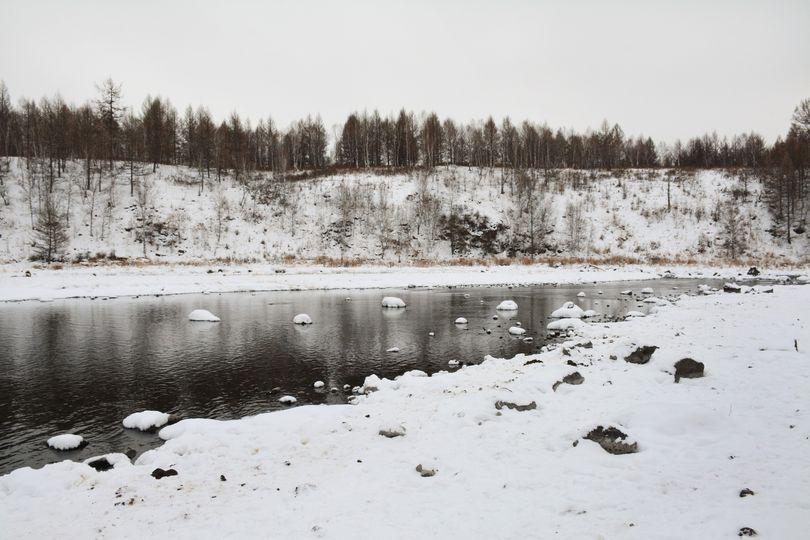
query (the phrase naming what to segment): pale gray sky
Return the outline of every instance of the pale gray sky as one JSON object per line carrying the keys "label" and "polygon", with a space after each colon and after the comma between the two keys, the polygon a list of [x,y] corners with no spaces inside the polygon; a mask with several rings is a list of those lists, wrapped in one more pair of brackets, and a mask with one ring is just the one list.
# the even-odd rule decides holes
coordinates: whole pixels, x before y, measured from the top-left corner
{"label": "pale gray sky", "polygon": [[716,129],[721,135],[755,129],[770,140],[786,131],[794,106],[810,94],[810,0],[732,1],[450,1],[440,2],[332,1],[78,1],[0,0],[0,72],[14,98],[60,94],[76,104],[95,95],[94,84],[109,76],[122,83],[126,103],[139,107],[147,93],[168,96],[180,111],[188,104],[206,104],[219,119],[234,110],[254,120],[270,115],[282,126],[308,113],[320,113],[329,129],[356,108],[392,112],[404,106],[417,112],[428,110],[460,120],[506,115],[581,130],[599,125],[603,118],[620,123],[628,134],[649,134],[657,140],[684,138]]}

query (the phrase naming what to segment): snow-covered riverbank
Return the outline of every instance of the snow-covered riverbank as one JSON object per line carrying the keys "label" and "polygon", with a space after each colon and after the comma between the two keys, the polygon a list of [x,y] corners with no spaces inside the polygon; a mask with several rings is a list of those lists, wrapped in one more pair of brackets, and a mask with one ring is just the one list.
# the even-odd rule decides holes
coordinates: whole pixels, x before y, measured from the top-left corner
{"label": "snow-covered riverbank", "polygon": [[[100,473],[83,464],[64,462],[38,470],[22,469],[0,478],[0,521],[4,537],[215,537],[342,538],[358,536],[394,538],[518,538],[555,536],[570,538],[734,538],[746,526],[769,538],[803,538],[810,525],[810,418],[806,407],[810,386],[810,286],[777,286],[773,294],[723,294],[684,298],[650,316],[613,324],[586,324],[570,344],[536,356],[486,360],[483,364],[425,378],[416,372],[376,384],[378,390],[346,406],[304,406],[234,421],[186,420],[163,429],[164,446],[140,456],[134,465],[116,455],[114,470]],[[639,452],[615,456],[584,436],[598,426],[619,428]],[[705,377],[674,382],[674,363],[687,356],[705,364]],[[658,346],[647,364],[630,363],[624,359],[641,344]],[[178,475],[156,479],[150,475],[157,468],[177,470]],[[554,384],[575,371],[584,379],[578,384]]]}
{"label": "snow-covered riverbank", "polygon": [[[179,265],[125,266],[107,265],[91,266],[73,265],[58,270],[32,268],[29,264],[0,265],[0,301],[45,300],[69,298],[290,290],[325,289],[355,289],[454,286],[493,286],[585,283],[652,279],[667,275],[682,277],[720,278],[733,280],[751,278],[747,274],[748,268],[732,267],[721,269],[698,267],[607,266],[577,265],[553,267],[545,265],[402,267],[375,267],[335,268],[319,266],[277,266],[260,264],[240,266],[191,266]],[[796,270],[777,269],[763,272],[759,277],[780,280],[789,275],[808,275],[807,268]]]}

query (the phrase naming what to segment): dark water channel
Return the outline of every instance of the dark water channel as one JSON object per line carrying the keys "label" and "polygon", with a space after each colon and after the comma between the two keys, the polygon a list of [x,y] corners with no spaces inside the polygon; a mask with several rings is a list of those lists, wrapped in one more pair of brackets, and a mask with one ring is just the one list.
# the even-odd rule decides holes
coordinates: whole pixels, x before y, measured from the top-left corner
{"label": "dark water channel", "polygon": [[[699,283],[719,284],[708,280],[659,280],[554,287],[329,291],[194,295],[0,304],[0,475],[22,466],[37,467],[67,458],[76,460],[133,447],[139,453],[160,443],[157,435],[124,430],[120,421],[131,412],[152,408],[184,417],[235,418],[282,408],[277,399],[284,394],[295,395],[300,404],[344,403],[349,394],[342,387],[359,385],[371,373],[390,378],[415,368],[431,373],[447,369],[451,359],[478,364],[488,353],[501,358],[534,351],[543,345],[548,314],[569,299],[612,318],[633,309],[645,311],[648,305],[620,294],[622,290],[652,287],[658,296],[696,290]],[[90,444],[80,451],[58,453],[46,447],[46,438],[64,432],[81,434]],[[209,309],[223,320],[219,323],[190,323],[186,315],[195,308]],[[409,304],[405,310],[382,309],[379,302],[384,295],[400,296]],[[506,329],[519,320],[535,340],[529,343],[509,335]],[[515,299],[520,310],[509,316],[494,309],[503,299]],[[291,324],[294,314],[309,313],[315,324],[304,327]],[[465,328],[453,324],[457,316],[469,319]],[[313,381],[324,380],[326,390],[314,390]],[[578,291],[585,291],[586,298],[576,298]],[[385,352],[392,347],[399,347],[399,353]]]}

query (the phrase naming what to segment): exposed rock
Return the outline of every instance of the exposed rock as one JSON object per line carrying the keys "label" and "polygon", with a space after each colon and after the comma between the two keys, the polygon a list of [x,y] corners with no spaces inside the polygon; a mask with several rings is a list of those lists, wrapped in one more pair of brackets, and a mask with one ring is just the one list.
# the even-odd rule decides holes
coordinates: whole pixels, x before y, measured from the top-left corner
{"label": "exposed rock", "polygon": [[741,527],[738,533],[739,538],[740,537],[746,536],[751,537],[756,536],[759,534],[753,528],[749,527]]}
{"label": "exposed rock", "polygon": [[636,442],[630,443],[624,442],[628,435],[613,426],[605,428],[599,425],[598,427],[590,431],[584,438],[591,440],[599,444],[606,452],[616,455],[635,453],[639,450]]}
{"label": "exposed rock", "polygon": [[137,451],[133,449],[128,447],[124,453],[128,459],[129,458],[131,460],[135,458],[137,454]]}
{"label": "exposed rock", "polygon": [[740,491],[739,496],[741,498],[743,498],[747,496],[752,496],[756,494],[749,488],[745,488]]}
{"label": "exposed rock", "polygon": [[747,270],[747,275],[752,276],[757,276],[761,273],[760,272],[756,267],[750,267],[748,271]]}
{"label": "exposed rock", "polygon": [[91,467],[97,471],[102,472],[110,470],[113,468],[113,464],[108,461],[106,457],[104,457],[88,462],[87,465]]}
{"label": "exposed rock", "polygon": [[532,410],[537,408],[536,402],[532,401],[527,404],[518,404],[513,402],[501,401],[500,400],[495,403],[496,410],[500,410],[505,407],[512,410],[523,411]]}
{"label": "exposed rock", "polygon": [[576,371],[567,375],[560,381],[555,382],[552,387],[553,391],[556,391],[557,387],[562,384],[579,385],[584,381],[584,377],[578,372]]}
{"label": "exposed rock", "polygon": [[629,355],[625,357],[625,361],[630,363],[639,364],[644,364],[648,363],[652,355],[658,348],[657,346],[642,346],[639,347]]}
{"label": "exposed rock", "polygon": [[151,472],[151,476],[156,479],[161,479],[165,477],[172,476],[177,476],[178,472],[172,468],[165,470],[161,468],[157,468]]}
{"label": "exposed rock", "polygon": [[723,287],[723,291],[727,293],[740,293],[742,288],[741,287],[741,286],[735,283],[726,283]]}
{"label": "exposed rock", "polygon": [[405,435],[405,429],[401,426],[397,428],[387,429],[383,429],[379,430],[379,435],[383,436],[387,438],[393,438],[403,436]]}
{"label": "exposed rock", "polygon": [[422,477],[430,477],[435,476],[436,472],[438,472],[434,469],[424,467],[420,464],[418,464],[415,469]]}
{"label": "exposed rock", "polygon": [[704,376],[704,364],[689,358],[684,358],[675,363],[675,382],[678,383],[681,378],[699,378]]}

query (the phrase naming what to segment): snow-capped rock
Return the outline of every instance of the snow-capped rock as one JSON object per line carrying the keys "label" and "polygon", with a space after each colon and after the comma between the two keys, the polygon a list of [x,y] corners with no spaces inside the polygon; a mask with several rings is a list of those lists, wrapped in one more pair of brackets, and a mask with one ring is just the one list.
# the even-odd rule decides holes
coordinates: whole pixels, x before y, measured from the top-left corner
{"label": "snow-capped rock", "polygon": [[204,309],[194,309],[188,316],[189,321],[202,322],[220,322],[220,318],[216,316],[209,311]]}
{"label": "snow-capped rock", "polygon": [[519,336],[525,334],[526,330],[524,328],[517,326],[511,326],[508,331],[510,334]]}
{"label": "snow-capped rock", "polygon": [[551,313],[550,318],[582,318],[584,315],[584,311],[578,306],[572,302],[567,302],[561,307]]}
{"label": "snow-capped rock", "polygon": [[304,325],[312,324],[313,322],[311,318],[308,314],[303,313],[296,315],[293,319],[293,324]]}
{"label": "snow-capped rock", "polygon": [[514,311],[518,309],[518,306],[516,302],[512,300],[503,300],[496,308],[496,310],[503,311]]}
{"label": "snow-capped rock", "polygon": [[64,451],[77,449],[84,444],[84,440],[82,436],[74,434],[61,434],[50,438],[46,441],[48,446],[56,450]]}
{"label": "snow-capped rock", "polygon": [[283,404],[293,404],[297,402],[297,398],[294,397],[289,395],[286,395],[279,398],[278,401]]}
{"label": "snow-capped rock", "polygon": [[401,298],[395,297],[384,297],[381,303],[382,307],[387,308],[405,308],[406,304]]}
{"label": "snow-capped rock", "polygon": [[457,325],[466,325],[468,322],[466,318],[462,317],[459,317],[453,322]]}
{"label": "snow-capped rock", "polygon": [[323,381],[319,380],[314,382],[313,387],[317,389],[323,388],[325,385],[325,383]]}
{"label": "snow-capped rock", "polygon": [[147,431],[152,429],[159,428],[168,423],[170,415],[159,411],[149,410],[129,414],[122,422],[123,427],[130,429],[137,429],[141,431]]}

